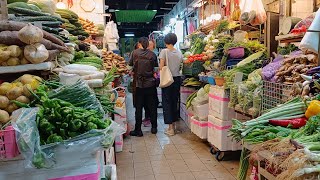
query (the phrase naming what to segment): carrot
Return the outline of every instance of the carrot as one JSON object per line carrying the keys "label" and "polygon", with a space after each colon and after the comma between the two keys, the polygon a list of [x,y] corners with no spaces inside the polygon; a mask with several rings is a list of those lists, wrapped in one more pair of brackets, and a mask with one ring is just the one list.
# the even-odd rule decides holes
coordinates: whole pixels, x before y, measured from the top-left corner
{"label": "carrot", "polygon": [[[0,21],[0,31],[18,31],[20,30],[28,24],[22,22],[8,21]],[[51,41],[52,42],[61,46],[65,46],[64,42],[57,38],[53,35],[48,32],[43,30],[44,38]]]}

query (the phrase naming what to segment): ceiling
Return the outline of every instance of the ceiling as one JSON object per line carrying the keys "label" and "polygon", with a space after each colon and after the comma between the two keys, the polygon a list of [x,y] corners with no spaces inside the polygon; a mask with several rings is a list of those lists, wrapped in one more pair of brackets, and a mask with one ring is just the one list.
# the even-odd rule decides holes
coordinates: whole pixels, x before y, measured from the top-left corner
{"label": "ceiling", "polygon": [[[118,23],[118,29],[120,37],[124,37],[124,33],[134,33],[136,37],[148,36],[152,31],[158,30],[159,25],[164,15],[170,12],[171,10],[179,0],[105,0],[105,4],[109,7],[106,11],[106,13],[111,13],[112,15],[111,19],[117,23]],[[123,10],[149,10],[151,11],[139,11],[140,13],[135,16],[135,12],[125,11],[120,12]],[[156,12],[151,10],[158,10]],[[145,13],[145,18],[143,14],[143,13]]]}

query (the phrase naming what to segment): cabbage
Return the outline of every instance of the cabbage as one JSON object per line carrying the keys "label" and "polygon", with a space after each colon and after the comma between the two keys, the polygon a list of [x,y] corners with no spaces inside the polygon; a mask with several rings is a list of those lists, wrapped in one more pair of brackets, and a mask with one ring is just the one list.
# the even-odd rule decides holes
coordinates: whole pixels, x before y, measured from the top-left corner
{"label": "cabbage", "polygon": [[191,56],[191,53],[192,52],[188,51],[184,53],[184,57],[189,58],[187,57]]}

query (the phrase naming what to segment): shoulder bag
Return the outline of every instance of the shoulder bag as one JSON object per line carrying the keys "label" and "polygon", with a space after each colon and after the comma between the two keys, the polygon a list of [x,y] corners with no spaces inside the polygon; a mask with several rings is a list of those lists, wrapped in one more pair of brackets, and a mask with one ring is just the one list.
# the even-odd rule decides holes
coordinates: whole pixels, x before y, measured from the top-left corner
{"label": "shoulder bag", "polygon": [[160,70],[160,83],[159,87],[162,88],[168,87],[169,86],[174,82],[171,71],[170,70],[168,66],[168,58],[167,51],[168,51],[166,48],[165,52],[166,50],[166,63],[164,67]]}

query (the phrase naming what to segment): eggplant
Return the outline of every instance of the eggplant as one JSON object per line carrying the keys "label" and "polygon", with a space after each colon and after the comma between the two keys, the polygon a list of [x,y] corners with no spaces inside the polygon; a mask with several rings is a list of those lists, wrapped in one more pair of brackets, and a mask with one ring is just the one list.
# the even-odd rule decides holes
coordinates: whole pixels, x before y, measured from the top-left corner
{"label": "eggplant", "polygon": [[309,75],[311,75],[315,73],[320,73],[320,66],[318,66],[313,68],[312,68],[308,70],[306,74]]}

